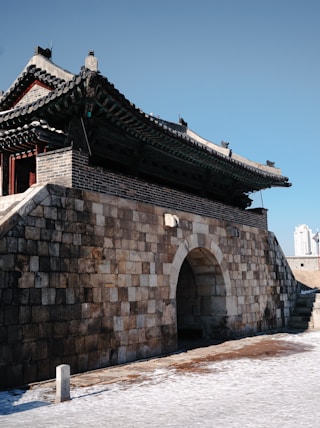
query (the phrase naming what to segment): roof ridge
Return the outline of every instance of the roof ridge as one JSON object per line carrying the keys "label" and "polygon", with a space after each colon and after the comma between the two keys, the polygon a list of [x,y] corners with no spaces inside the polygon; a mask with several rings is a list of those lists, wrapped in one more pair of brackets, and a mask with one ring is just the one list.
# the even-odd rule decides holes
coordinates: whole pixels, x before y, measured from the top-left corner
{"label": "roof ridge", "polygon": [[[70,72],[55,64],[49,59],[41,54],[37,54],[33,55],[26,65],[10,86],[0,97],[0,112],[9,109],[19,97],[27,88],[32,83],[32,79],[28,79],[28,75],[32,76],[50,87],[55,87],[60,85],[64,82],[72,80],[76,74]],[[25,86],[20,84],[25,81]]]}

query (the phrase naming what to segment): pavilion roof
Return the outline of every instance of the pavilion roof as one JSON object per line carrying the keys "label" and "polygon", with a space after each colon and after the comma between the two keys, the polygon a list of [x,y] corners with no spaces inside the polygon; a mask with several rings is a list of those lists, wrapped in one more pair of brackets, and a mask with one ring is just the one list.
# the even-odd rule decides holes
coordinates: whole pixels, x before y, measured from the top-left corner
{"label": "pavilion roof", "polygon": [[[185,124],[176,124],[148,115],[138,108],[116,89],[112,83],[98,72],[83,67],[79,74],[72,74],[54,65],[49,59],[38,53],[29,63],[7,92],[0,99],[0,151],[9,150],[23,150],[22,140],[29,137],[30,144],[35,135],[45,135],[59,146],[64,136],[64,141],[72,138],[70,125],[77,118],[79,128],[81,123],[90,138],[86,136],[87,148],[94,157],[108,158],[118,151],[117,161],[122,162],[119,147],[131,157],[133,152],[138,152],[138,156],[149,155],[153,160],[157,157],[173,168],[175,163],[193,168],[199,173],[212,174],[222,182],[224,177],[238,192],[247,193],[276,186],[287,187],[291,185],[286,177],[282,176],[280,170],[272,165],[263,165],[249,160],[233,153],[227,147],[222,147],[200,137],[189,129]],[[33,101],[23,102],[23,97],[35,82],[46,87],[46,91]]]}

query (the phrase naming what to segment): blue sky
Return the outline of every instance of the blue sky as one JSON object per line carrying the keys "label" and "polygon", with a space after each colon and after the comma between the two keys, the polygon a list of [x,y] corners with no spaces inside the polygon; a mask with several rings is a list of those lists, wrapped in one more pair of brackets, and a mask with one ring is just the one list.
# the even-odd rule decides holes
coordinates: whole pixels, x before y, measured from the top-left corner
{"label": "blue sky", "polygon": [[265,163],[267,159],[273,161],[292,182],[292,188],[272,188],[256,195],[254,205],[268,208],[269,229],[275,233],[286,255],[294,255],[293,234],[296,226],[306,223],[315,232],[320,226],[320,145],[320,54],[320,0],[314,0],[134,0],[54,0],[12,0],[1,3],[0,50],[0,89],[6,90],[33,55],[35,46],[53,47],[53,61],[67,70],[78,73],[89,50],[94,50],[99,62],[99,70],[131,101],[144,111],[176,122],[180,114],[188,123],[190,128],[202,136],[218,144],[223,140],[228,141],[233,151],[254,161]]}

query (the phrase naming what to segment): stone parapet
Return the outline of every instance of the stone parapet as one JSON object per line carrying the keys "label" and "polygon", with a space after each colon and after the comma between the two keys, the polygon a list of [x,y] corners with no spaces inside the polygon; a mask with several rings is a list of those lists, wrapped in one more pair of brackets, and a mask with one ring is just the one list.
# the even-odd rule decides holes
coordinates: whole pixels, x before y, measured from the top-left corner
{"label": "stone parapet", "polygon": [[230,222],[243,224],[267,230],[267,210],[263,209],[245,210],[201,197],[196,195],[180,191],[123,175],[90,164],[88,155],[70,147],[52,152],[44,153],[37,155],[37,183],[41,185],[53,183],[68,187],[92,191],[163,207],[189,212],[198,215],[201,223],[201,216],[206,216]]}
{"label": "stone parapet", "polygon": [[288,264],[289,264],[292,270],[303,271],[319,271],[320,269],[320,257],[318,256],[291,256],[287,257]]}

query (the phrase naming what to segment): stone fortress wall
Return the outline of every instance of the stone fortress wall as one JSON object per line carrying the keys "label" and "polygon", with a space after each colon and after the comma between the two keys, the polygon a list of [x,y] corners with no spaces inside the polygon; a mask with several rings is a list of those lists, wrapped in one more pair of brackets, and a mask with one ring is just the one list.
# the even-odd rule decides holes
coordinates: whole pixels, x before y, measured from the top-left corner
{"label": "stone fortress wall", "polygon": [[0,351],[0,388],[6,388],[54,377],[57,364],[70,364],[72,373],[90,370],[177,351],[178,329],[201,329],[204,338],[229,338],[285,327],[288,323],[297,295],[296,282],[274,235],[267,230],[266,212],[241,210],[169,189],[103,171],[91,166],[84,154],[69,149],[38,155],[37,177],[38,184],[29,189],[21,201],[21,195],[14,200],[11,196],[2,198],[0,225]]}

